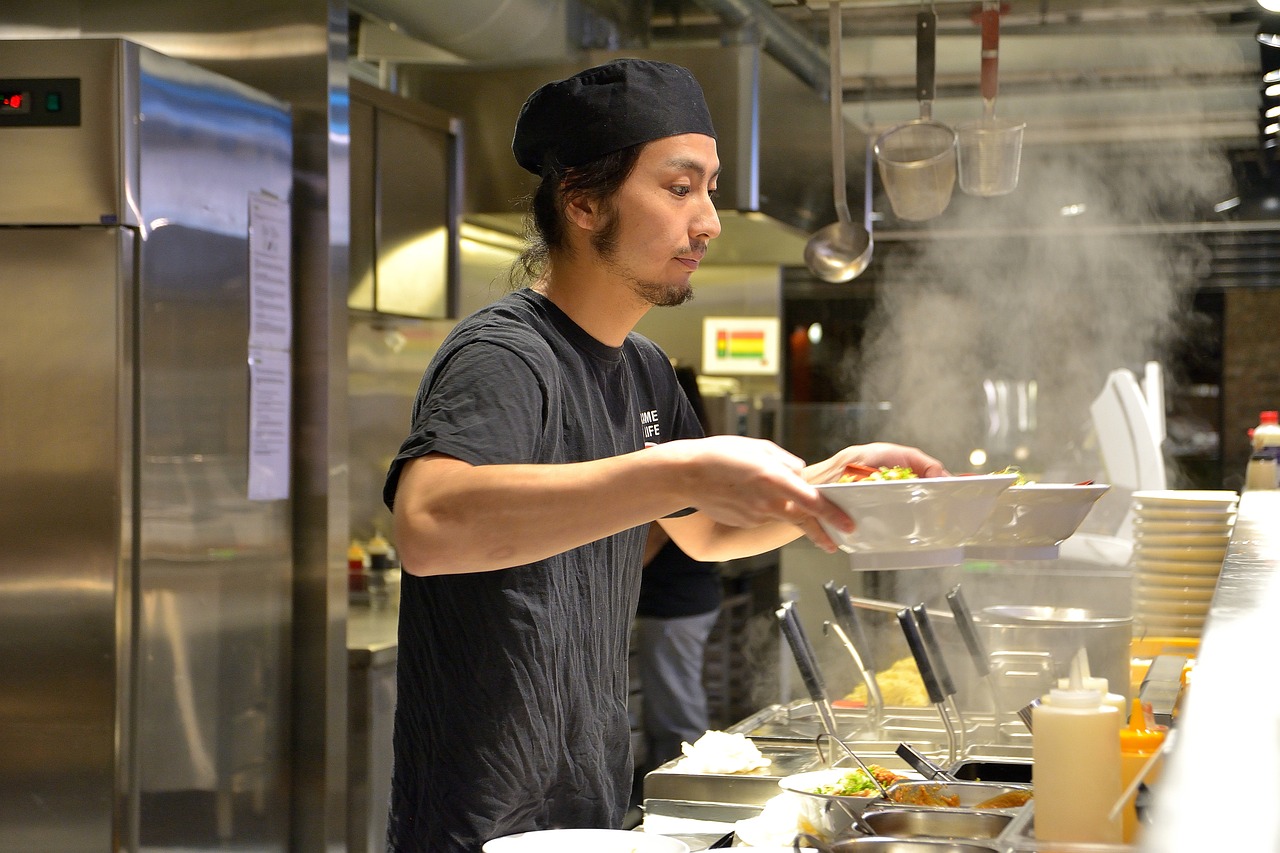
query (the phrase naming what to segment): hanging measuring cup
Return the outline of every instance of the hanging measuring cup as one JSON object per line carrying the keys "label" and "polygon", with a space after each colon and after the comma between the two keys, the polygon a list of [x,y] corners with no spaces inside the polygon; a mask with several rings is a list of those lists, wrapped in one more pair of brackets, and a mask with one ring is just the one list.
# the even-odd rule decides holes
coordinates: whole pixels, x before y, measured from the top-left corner
{"label": "hanging measuring cup", "polygon": [[995,117],[995,104],[998,88],[999,0],[984,0],[981,16],[981,92],[984,105],[982,118],[957,124],[959,181],[962,191],[973,196],[990,197],[1008,194],[1016,188],[1018,182],[1022,142],[1025,123]]}
{"label": "hanging measuring cup", "polygon": [[894,213],[899,219],[911,221],[928,220],[942,213],[948,206],[956,179],[956,133],[951,127],[932,119],[936,57],[936,13],[931,9],[917,13],[917,93],[921,111],[920,118],[894,126],[877,137],[874,148],[882,181]]}

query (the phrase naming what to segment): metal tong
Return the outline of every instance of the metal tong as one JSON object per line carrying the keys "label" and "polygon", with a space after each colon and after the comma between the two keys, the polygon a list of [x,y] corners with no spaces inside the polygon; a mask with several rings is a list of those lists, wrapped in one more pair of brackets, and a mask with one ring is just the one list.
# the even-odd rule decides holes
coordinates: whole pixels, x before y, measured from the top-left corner
{"label": "metal tong", "polygon": [[[821,755],[820,742],[825,737],[838,744],[847,755],[852,758],[884,796],[885,789],[866,764],[839,737],[832,708],[826,692],[824,681],[816,663],[816,657],[794,609],[794,602],[787,601],[776,612],[782,632],[790,647],[803,681],[818,712],[824,731],[816,737]],[[828,765],[833,766],[835,760],[827,760]]]}
{"label": "metal tong", "polygon": [[[961,739],[945,706],[950,698],[943,685],[940,675],[946,668],[939,655],[937,662],[942,668],[935,670],[935,661],[928,648],[920,620],[922,614],[927,622],[928,616],[921,604],[915,609],[901,608],[896,614],[926,689],[930,701],[935,707],[947,734],[949,763],[954,763],[958,757]],[[947,672],[946,683],[953,695],[955,689]],[[931,625],[928,630],[932,637]],[[951,708],[956,709],[952,701]],[[936,638],[932,641],[936,646]]]}
{"label": "metal tong", "polygon": [[933,781],[951,782],[956,781],[956,777],[946,770],[934,764],[925,756],[908,743],[901,741],[895,751],[904,761],[928,780]]}
{"label": "metal tong", "polygon": [[817,711],[822,728],[833,738],[838,739],[838,733],[831,704],[826,692],[825,683],[816,662],[816,656],[800,623],[798,615],[794,608],[794,602],[786,601],[776,612],[782,632],[789,645],[806,689]]}
{"label": "metal tong", "polygon": [[966,749],[967,725],[955,697],[957,689],[952,678],[943,653],[932,626],[928,612],[923,603],[912,609],[924,640],[944,695],[947,708],[953,713],[958,724],[957,747],[961,753]]}
{"label": "metal tong", "polygon": [[998,719],[1002,712],[1002,705],[991,671],[990,655],[977,631],[970,609],[962,595],[960,585],[956,584],[946,596],[948,604],[955,619],[955,623],[980,679],[985,683],[991,695],[994,716]]}
{"label": "metal tong", "polygon": [[883,719],[884,701],[876,676],[877,671],[861,620],[856,614],[847,586],[836,588],[833,581],[828,581],[823,586],[836,621],[824,623],[824,627],[835,633],[852,658],[867,688],[867,702],[868,716],[871,726],[878,730]]}

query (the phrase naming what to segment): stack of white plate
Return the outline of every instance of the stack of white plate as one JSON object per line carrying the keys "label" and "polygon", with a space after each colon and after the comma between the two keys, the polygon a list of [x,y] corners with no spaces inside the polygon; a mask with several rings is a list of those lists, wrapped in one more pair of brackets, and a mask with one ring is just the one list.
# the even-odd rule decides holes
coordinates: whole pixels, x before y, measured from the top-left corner
{"label": "stack of white plate", "polygon": [[1236,512],[1238,494],[1231,491],[1176,490],[1148,490],[1134,492],[1133,608],[1135,621],[1151,636],[1200,636],[1222,566]]}

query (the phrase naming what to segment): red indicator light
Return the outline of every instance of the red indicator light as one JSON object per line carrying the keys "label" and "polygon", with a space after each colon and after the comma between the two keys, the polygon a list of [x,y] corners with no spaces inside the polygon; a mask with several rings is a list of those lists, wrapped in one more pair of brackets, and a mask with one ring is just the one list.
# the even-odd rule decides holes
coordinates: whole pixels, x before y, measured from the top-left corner
{"label": "red indicator light", "polygon": [[0,111],[5,112],[19,112],[24,113],[29,112],[30,108],[29,96],[27,92],[10,92],[0,92]]}

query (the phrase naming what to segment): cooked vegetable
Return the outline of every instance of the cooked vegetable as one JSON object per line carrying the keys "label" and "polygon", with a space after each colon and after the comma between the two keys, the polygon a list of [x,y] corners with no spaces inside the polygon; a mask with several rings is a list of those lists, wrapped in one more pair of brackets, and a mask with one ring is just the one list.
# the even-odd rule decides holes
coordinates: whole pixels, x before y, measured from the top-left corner
{"label": "cooked vegetable", "polygon": [[857,482],[865,480],[876,481],[914,479],[918,476],[911,468],[903,466],[872,468],[868,466],[857,464],[850,464],[845,466],[844,472],[837,482]]}
{"label": "cooked vegetable", "polygon": [[1028,480],[1018,466],[1014,465],[1010,465],[1001,470],[990,472],[994,475],[1002,475],[1013,474],[1018,476],[1012,485],[1017,486],[1022,486],[1031,484],[1035,481]]}
{"label": "cooked vegetable", "polygon": [[892,800],[899,804],[939,807],[959,807],[960,798],[958,794],[945,793],[942,784],[932,784],[928,785],[914,785],[894,790]]}
{"label": "cooked vegetable", "polygon": [[[849,796],[866,797],[878,794],[878,789],[865,772],[860,769],[853,769],[834,784],[815,787],[814,793],[841,796]],[[886,787],[905,778],[879,765],[872,764],[868,766],[875,778],[881,785]]]}
{"label": "cooked vegetable", "polygon": [[[889,668],[876,673],[876,681],[885,705],[922,707],[930,704],[925,686],[913,658],[909,656],[896,660]],[[857,684],[844,699],[856,703],[865,703],[867,699],[867,688],[865,684]]]}
{"label": "cooked vegetable", "polygon": [[1032,797],[1031,791],[1009,791],[989,798],[978,803],[972,808],[979,809],[998,809],[1017,808],[1026,804]]}

